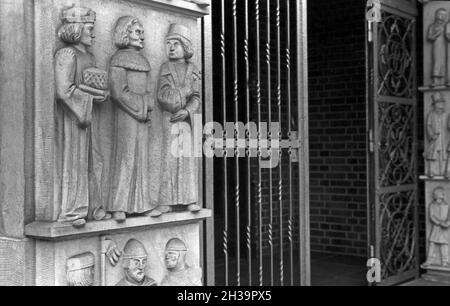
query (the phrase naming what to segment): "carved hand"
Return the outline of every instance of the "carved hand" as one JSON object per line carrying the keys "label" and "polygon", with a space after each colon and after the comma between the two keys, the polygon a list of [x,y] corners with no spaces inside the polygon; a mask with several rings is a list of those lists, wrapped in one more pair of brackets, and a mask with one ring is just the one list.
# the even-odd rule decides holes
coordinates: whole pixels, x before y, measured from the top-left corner
{"label": "carved hand", "polygon": [[114,241],[111,241],[106,252],[106,256],[109,260],[110,264],[115,267],[118,263],[122,254],[118,247]]}
{"label": "carved hand", "polygon": [[187,110],[183,109],[176,113],[171,117],[171,121],[172,123],[177,122],[185,121],[189,116],[189,114]]}

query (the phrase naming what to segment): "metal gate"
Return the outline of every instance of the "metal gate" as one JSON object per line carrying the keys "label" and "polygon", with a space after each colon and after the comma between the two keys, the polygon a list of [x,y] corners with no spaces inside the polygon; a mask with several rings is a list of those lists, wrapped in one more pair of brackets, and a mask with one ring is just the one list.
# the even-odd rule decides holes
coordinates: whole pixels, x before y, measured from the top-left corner
{"label": "metal gate", "polygon": [[416,29],[416,0],[375,0],[369,1],[372,13],[380,16],[380,21],[368,23],[368,117],[370,146],[368,175],[369,187],[369,247],[373,256],[381,261],[383,284],[387,285],[401,282],[417,276],[419,271],[418,242],[418,210],[417,199],[418,195],[417,116]]}
{"label": "metal gate", "polygon": [[[310,283],[309,274],[308,148],[307,97],[306,18],[306,1],[266,0],[212,1],[212,37],[214,105],[214,120],[221,123],[226,131],[223,136],[222,156],[214,160],[214,208],[215,266],[208,271],[207,279],[215,278],[215,285],[306,285]],[[246,129],[232,128],[240,125],[241,127],[249,123]]]}

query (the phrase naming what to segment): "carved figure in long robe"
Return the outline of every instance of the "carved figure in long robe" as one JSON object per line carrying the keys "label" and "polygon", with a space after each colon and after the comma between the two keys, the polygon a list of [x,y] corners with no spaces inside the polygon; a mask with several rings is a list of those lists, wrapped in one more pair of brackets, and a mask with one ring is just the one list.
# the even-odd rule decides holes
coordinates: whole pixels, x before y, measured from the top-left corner
{"label": "carved figure in long robe", "polygon": [[108,211],[112,212],[115,220],[122,223],[129,214],[143,214],[151,211],[149,180],[149,164],[148,147],[150,123],[150,116],[154,106],[154,99],[151,87],[151,68],[149,62],[141,52],[144,47],[144,30],[142,24],[137,18],[127,16],[119,19],[117,23],[114,36],[116,45],[119,49],[112,57],[110,66],[111,96],[112,100],[115,105],[115,111],[114,156],[112,160],[112,177],[110,205]]}
{"label": "carved figure in long robe", "polygon": [[424,265],[431,265],[437,261],[440,256],[440,262],[442,266],[450,267],[449,256],[449,229],[450,225],[449,212],[449,205],[445,200],[445,191],[442,187],[438,187],[433,192],[433,201],[430,205],[429,210],[429,216],[432,226],[431,233],[429,239],[429,249],[427,263]]}
{"label": "carved figure in long robe", "polygon": [[435,18],[435,22],[429,27],[427,37],[430,42],[432,42],[432,71],[431,75],[433,87],[438,86],[444,85],[446,76],[446,65],[447,67],[446,59],[447,51],[446,30],[446,25],[448,18],[448,14],[446,9],[441,8],[436,11]]}
{"label": "carved figure in long robe", "polygon": [[197,212],[201,209],[198,205],[198,162],[193,153],[193,122],[194,116],[199,110],[201,106],[201,73],[195,65],[188,61],[194,55],[189,31],[186,27],[176,24],[172,24],[166,39],[169,61],[163,64],[160,71],[157,98],[163,114],[163,141],[162,150],[161,181],[158,210],[162,213],[171,212],[173,206],[180,206],[185,207],[192,212]]}
{"label": "carved figure in long robe", "polygon": [[425,157],[427,164],[426,174],[431,177],[443,175],[445,171],[448,154],[447,150],[448,148],[447,138],[448,123],[445,114],[445,101],[441,94],[435,94],[432,96],[433,102],[433,108],[428,115],[426,121],[426,132],[428,140],[428,146],[425,153]]}
{"label": "carved figure in long robe", "polygon": [[108,217],[101,206],[102,203],[89,203],[95,196],[98,202],[99,195],[93,195],[95,187],[90,185],[99,185],[98,177],[93,170],[89,171],[95,167],[94,163],[102,163],[98,149],[92,150],[96,143],[92,139],[93,134],[91,130],[94,102],[103,102],[106,98],[106,94],[95,95],[85,90],[79,89],[83,82],[83,70],[96,66],[95,58],[87,49],[92,45],[94,37],[93,32],[96,15],[93,11],[87,8],[73,7],[63,12],[63,24],[58,33],[61,39],[68,45],[58,50],[55,57],[56,99],[56,133],[57,175],[55,193],[55,202],[60,205],[59,212],[59,222],[70,222],[76,227],[84,226],[89,213],[90,206],[96,206],[96,214],[100,219]]}

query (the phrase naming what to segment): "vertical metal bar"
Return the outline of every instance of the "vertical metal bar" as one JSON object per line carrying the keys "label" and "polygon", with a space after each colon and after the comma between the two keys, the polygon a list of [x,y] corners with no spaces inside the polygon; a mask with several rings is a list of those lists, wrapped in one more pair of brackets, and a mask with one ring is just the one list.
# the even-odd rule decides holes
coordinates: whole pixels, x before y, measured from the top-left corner
{"label": "vertical metal bar", "polygon": [[308,137],[309,133],[308,124],[308,77],[307,46],[307,0],[296,0],[296,10],[297,16],[296,20],[297,26],[297,73],[298,95],[298,122],[301,147],[299,151],[299,222],[300,248],[300,278],[301,285],[309,286],[311,282],[310,261],[310,222],[309,218],[310,214],[309,203],[309,145]]}
{"label": "vertical metal bar", "polygon": [[[271,128],[272,124],[272,96],[271,81],[272,77],[271,68],[271,5],[271,1],[267,0],[266,5],[267,3],[266,27],[267,27],[266,55],[267,77],[267,84],[268,124],[269,128],[268,139],[268,143],[271,144],[272,138]],[[273,183],[272,179],[273,173],[272,168],[269,168],[269,199],[270,221],[268,227],[268,235],[270,250],[270,266],[271,286],[274,286],[274,256],[273,233],[273,223],[274,219],[273,210]],[[270,157],[272,161],[272,156],[270,156]]]}
{"label": "vertical metal bar", "polygon": [[[259,285],[263,286],[264,277],[263,272],[263,236],[262,213],[262,189],[261,150],[261,132],[259,129],[258,136],[258,224],[258,237],[259,239],[258,243],[259,253]],[[260,41],[261,37],[260,28],[260,0],[255,0],[256,42],[256,53],[257,81],[257,101],[258,123],[259,125],[261,122],[261,62]]]}
{"label": "vertical metal bar", "polygon": [[[291,123],[292,109],[291,79],[291,28],[290,30],[291,22],[291,18],[290,1],[286,1],[286,9],[287,13],[286,26],[287,35],[286,42],[286,67],[287,75],[286,73],[287,83],[287,100],[289,120],[288,127],[288,135],[289,139],[292,139],[292,127]],[[293,233],[293,199],[292,192],[293,194],[292,180],[293,176],[292,165],[292,150],[290,147],[289,152],[289,212],[288,233],[290,248],[290,276],[291,286],[294,286],[294,256]]]}
{"label": "vertical metal bar", "polygon": [[[224,166],[224,219],[223,244],[223,248],[225,263],[225,285],[228,286],[229,284],[229,266],[228,243],[228,191],[227,180],[228,176],[227,165],[228,167],[227,160],[226,150],[224,150],[224,156],[223,160]],[[226,79],[226,53],[225,46],[226,48],[225,35],[226,24],[225,17],[225,0],[221,0],[221,7],[222,8],[221,15],[221,47],[222,69],[222,96],[223,116],[223,120],[224,126],[226,126],[227,118],[227,109],[226,105],[227,97],[226,88],[227,90]],[[227,134],[224,130],[224,140],[226,144],[226,141]]]}
{"label": "vertical metal bar", "polygon": [[[282,140],[282,113],[281,78],[281,13],[280,0],[277,0],[276,5],[276,17],[277,39],[277,91],[278,121],[280,125],[280,130],[278,136],[278,140]],[[279,223],[280,231],[279,235],[280,243],[280,261],[279,265],[280,271],[280,285],[283,286],[284,284],[284,265],[283,224],[283,181],[282,152],[281,148],[278,150],[279,154],[279,171],[278,190],[279,212]]]}
{"label": "vertical metal bar", "polygon": [[240,135],[237,126],[238,121],[239,123],[239,90],[238,59],[238,46],[237,11],[237,0],[233,0],[232,3],[233,25],[233,32],[234,40],[233,44],[234,46],[233,69],[233,89],[235,113],[235,122],[236,126],[234,135],[236,147],[235,152],[235,198],[236,220],[236,256],[237,272],[236,276],[237,278],[237,285],[240,286],[241,280],[241,266],[240,259],[241,255],[240,246],[240,179],[239,150],[237,146]]}
{"label": "vertical metal bar", "polygon": [[[248,263],[248,268],[249,286],[252,286],[252,245],[251,241],[252,237],[251,227],[252,225],[251,192],[251,162],[250,151],[247,151],[247,210],[248,218],[246,231]],[[249,48],[249,0],[245,0],[245,29],[244,52],[245,61],[246,85],[246,122],[250,124],[250,89],[249,85],[250,79]],[[249,144],[250,137],[248,129],[246,135],[247,143]],[[251,150],[248,144],[247,146],[247,150]]]}

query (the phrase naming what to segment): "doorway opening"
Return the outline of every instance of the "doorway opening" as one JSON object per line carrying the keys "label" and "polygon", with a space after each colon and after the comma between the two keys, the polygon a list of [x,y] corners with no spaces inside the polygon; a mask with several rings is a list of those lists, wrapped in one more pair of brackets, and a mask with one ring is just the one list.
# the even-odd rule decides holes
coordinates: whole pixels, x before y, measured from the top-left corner
{"label": "doorway opening", "polygon": [[316,0],[308,2],[309,104],[310,168],[310,193],[311,261],[312,285],[367,285],[366,275],[367,271],[366,262],[368,258],[367,225],[367,156],[366,79],[365,10],[365,3],[359,0]]}

